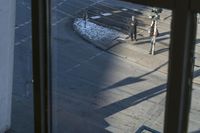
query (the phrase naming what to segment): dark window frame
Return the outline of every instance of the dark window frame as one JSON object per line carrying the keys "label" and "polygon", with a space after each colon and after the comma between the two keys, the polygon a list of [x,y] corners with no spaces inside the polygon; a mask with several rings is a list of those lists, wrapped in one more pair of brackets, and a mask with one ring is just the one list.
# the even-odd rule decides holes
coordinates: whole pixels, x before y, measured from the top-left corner
{"label": "dark window frame", "polygon": [[200,1],[198,0],[192,0],[191,3],[191,7],[190,8],[195,11],[200,12]]}
{"label": "dark window frame", "polygon": [[35,133],[51,133],[52,131],[52,104],[51,100],[52,100],[51,79],[51,55],[50,51],[51,35],[51,26],[50,21],[51,15],[50,0],[32,0],[32,47],[33,55],[32,53],[33,59],[33,85],[34,107],[34,127]]}
{"label": "dark window frame", "polygon": [[172,0],[119,0],[122,1],[131,2],[137,4],[145,5],[148,6],[159,7],[169,9],[173,9],[174,5],[174,1]]}
{"label": "dark window frame", "polygon": [[[149,6],[155,6],[163,8],[171,9],[173,13],[172,15],[171,36],[169,55],[168,80],[165,117],[164,130],[165,133],[180,133],[187,132],[189,112],[191,101],[192,81],[193,77],[194,53],[195,42],[196,32],[196,11],[200,11],[200,4],[199,0],[142,0],[124,0],[126,1]],[[50,2],[52,0],[32,0],[32,30],[33,64],[34,95],[34,107],[35,129],[36,133],[52,133],[52,107],[51,109],[52,104],[51,99],[52,101],[51,76],[51,58],[50,47],[51,39],[50,35],[51,30],[50,17],[51,17],[50,13],[51,9]]]}

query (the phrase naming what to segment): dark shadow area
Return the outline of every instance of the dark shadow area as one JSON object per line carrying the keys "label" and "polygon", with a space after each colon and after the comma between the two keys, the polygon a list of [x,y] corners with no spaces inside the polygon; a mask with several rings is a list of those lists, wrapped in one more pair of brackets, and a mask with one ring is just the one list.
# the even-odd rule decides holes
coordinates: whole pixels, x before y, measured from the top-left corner
{"label": "dark shadow area", "polygon": [[159,37],[167,35],[170,35],[170,31],[166,32],[163,32],[159,33]]}
{"label": "dark shadow area", "polygon": [[199,76],[200,76],[200,69],[196,70],[193,74],[193,78],[195,78]]}
{"label": "dark shadow area", "polygon": [[189,133],[200,133],[200,130],[196,130],[198,131],[193,131]]}
{"label": "dark shadow area", "polygon": [[168,48],[165,48],[157,50],[156,49],[155,54],[160,54],[168,51],[170,49]]}
{"label": "dark shadow area", "polygon": [[[156,38],[159,38],[163,36],[168,35],[171,33],[169,32],[163,32],[158,34],[160,35]],[[137,39],[138,41],[143,40],[150,39],[149,35],[148,37],[142,37]],[[146,30],[146,32],[147,32],[147,31]]]}
{"label": "dark shadow area", "polygon": [[153,73],[154,72],[158,71],[158,70],[168,64],[168,62],[165,62],[165,63],[159,66],[151,71],[137,77],[129,77],[118,82],[108,87],[101,90],[102,91],[110,89],[119,87],[135,83],[143,81],[144,81],[146,80],[141,78],[144,77]]}
{"label": "dark shadow area", "polygon": [[156,87],[149,89],[148,90],[132,96],[128,98],[121,100],[115,103],[113,103],[107,106],[103,107],[96,111],[98,112],[104,116],[105,117],[109,116],[116,113],[117,112],[121,111],[127,108],[138,104],[144,101],[156,96],[165,92],[166,90],[166,84],[161,84],[163,85],[160,85]]}
{"label": "dark shadow area", "polygon": [[105,90],[119,87],[131,84],[142,81],[146,80],[145,79],[130,77],[127,78],[122,80],[106,88],[105,89]]}
{"label": "dark shadow area", "polygon": [[161,133],[157,131],[156,130],[151,128],[144,125],[143,125],[134,133],[142,133],[146,132],[151,133]]}
{"label": "dark shadow area", "polygon": [[[150,40],[151,38],[149,36],[148,40],[140,41],[133,44],[137,45],[149,43],[150,45]],[[158,37],[156,40],[156,42],[162,43],[159,41],[161,41],[171,38],[169,37],[161,37],[163,38]],[[166,44],[162,42],[163,44],[168,45],[170,44]],[[143,40],[143,39],[142,38],[142,40]]]}
{"label": "dark shadow area", "polygon": [[168,64],[168,62],[166,62],[164,63],[153,70],[147,73],[140,76],[139,75],[140,78],[148,75],[159,70],[159,69]]}

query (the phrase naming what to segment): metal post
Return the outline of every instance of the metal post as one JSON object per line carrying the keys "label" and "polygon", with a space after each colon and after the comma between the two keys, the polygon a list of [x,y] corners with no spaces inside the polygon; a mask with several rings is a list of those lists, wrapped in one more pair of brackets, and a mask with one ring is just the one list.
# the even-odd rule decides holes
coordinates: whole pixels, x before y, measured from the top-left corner
{"label": "metal post", "polygon": [[189,9],[190,0],[186,0],[184,1],[180,0],[176,0],[174,10],[173,10],[171,30],[172,30],[171,35],[171,41],[169,57],[168,80],[168,85],[166,105],[164,133],[185,133],[187,132],[189,112],[190,108],[191,97],[192,85],[193,75],[193,71],[194,59],[193,61],[195,44],[196,28],[196,14]]}
{"label": "metal post", "polygon": [[51,110],[52,112],[51,105],[51,81],[50,83],[51,78],[50,71],[51,71],[50,62],[51,61],[50,56],[50,4],[49,0],[32,0],[32,39],[33,61],[33,73],[34,91],[33,89],[34,95],[34,109],[35,129],[35,133],[50,133],[51,131]]}

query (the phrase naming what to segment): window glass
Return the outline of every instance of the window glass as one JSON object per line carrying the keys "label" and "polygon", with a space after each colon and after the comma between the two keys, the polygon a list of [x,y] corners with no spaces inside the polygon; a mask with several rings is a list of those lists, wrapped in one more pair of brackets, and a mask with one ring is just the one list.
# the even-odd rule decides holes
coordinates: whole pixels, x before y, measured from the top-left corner
{"label": "window glass", "polygon": [[34,131],[33,105],[33,91],[32,70],[32,45],[31,24],[32,24],[31,17],[31,0],[16,0],[16,10],[15,31],[14,56],[14,60],[13,81],[12,102],[11,126],[10,132],[13,133],[33,133]]}
{"label": "window glass", "polygon": [[[51,46],[52,56],[53,116],[53,133],[88,133],[125,132],[129,133],[136,132],[144,132],[163,131],[163,127],[165,104],[166,85],[168,62],[168,55],[170,35],[171,11],[163,9],[134,4],[116,0],[52,0],[52,44]],[[153,45],[150,44],[155,44],[155,48],[153,51]]]}
{"label": "window glass", "polygon": [[200,92],[200,75],[199,77],[200,71],[200,39],[200,15],[198,12],[197,17],[197,32],[196,36],[195,53],[195,58],[194,56],[195,62],[194,69],[193,76],[194,74],[193,81],[193,85],[192,96],[192,100],[190,112],[189,127],[188,132],[191,133],[199,133],[200,131],[200,113],[200,98],[199,100]]}

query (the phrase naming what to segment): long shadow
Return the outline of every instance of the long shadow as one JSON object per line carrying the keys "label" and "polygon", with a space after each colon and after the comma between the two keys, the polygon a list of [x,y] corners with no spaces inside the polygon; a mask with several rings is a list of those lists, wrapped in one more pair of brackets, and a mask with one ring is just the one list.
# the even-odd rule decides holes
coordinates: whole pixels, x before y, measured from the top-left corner
{"label": "long shadow", "polygon": [[[165,32],[159,33],[159,37],[166,36],[164,35],[169,35],[170,34],[169,30],[168,32]],[[141,40],[151,39],[150,38],[149,36],[147,37],[138,38],[138,41]]]}
{"label": "long shadow", "polygon": [[169,50],[169,48],[162,48],[164,49],[160,49],[156,51],[155,50],[155,54],[158,54],[163,53]]}
{"label": "long shadow", "polygon": [[[150,38],[148,38],[148,40],[137,42],[133,44],[138,45],[143,44],[150,43]],[[156,39],[156,42],[158,42],[171,38],[169,37],[164,37],[160,38],[160,37]],[[165,45],[166,45],[166,44],[165,43]]]}
{"label": "long shadow", "polygon": [[161,68],[168,64],[168,62],[166,62],[164,63],[151,71],[137,77],[129,77],[122,80],[112,85],[101,90],[102,91],[110,89],[119,87],[131,84],[142,81],[146,80],[141,77],[144,77],[152,73],[157,71]]}
{"label": "long shadow", "polygon": [[170,33],[170,31],[166,32],[159,33],[159,37],[162,36],[169,35]]}
{"label": "long shadow", "polygon": [[[171,33],[168,31],[164,32],[159,33],[159,37],[166,36],[164,35],[169,35]],[[147,37],[138,38],[138,40],[143,40],[151,38],[149,36]]]}
{"label": "long shadow", "polygon": [[189,133],[200,133],[200,130],[196,130],[198,131],[193,131]]}
{"label": "long shadow", "polygon": [[127,84],[132,84],[138,82],[146,80],[144,79],[137,78],[131,77],[127,77],[129,78],[126,78],[108,87],[103,90],[105,90],[115,88],[122,86],[129,85]]}
{"label": "long shadow", "polygon": [[200,76],[200,69],[198,70],[196,70],[193,74],[193,78],[195,78],[199,76]]}
{"label": "long shadow", "polygon": [[148,75],[159,70],[159,69],[168,64],[168,61],[164,63],[151,71],[147,73],[140,76],[139,75],[140,78]]}
{"label": "long shadow", "polygon": [[144,91],[138,94],[134,95],[130,97],[117,102],[111,104],[107,106],[101,108],[97,110],[100,113],[105,117],[109,116],[125,109],[138,104],[144,101],[156,96],[165,92],[166,90],[166,84],[161,84],[163,85],[160,85],[156,87],[150,89],[146,91]]}

